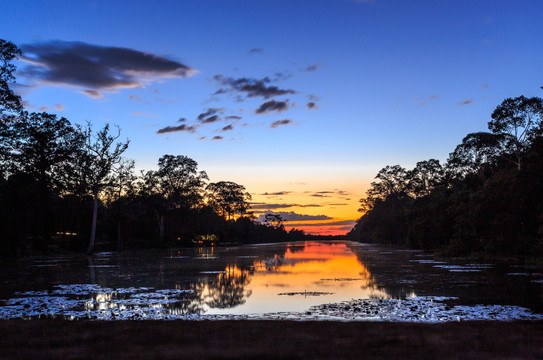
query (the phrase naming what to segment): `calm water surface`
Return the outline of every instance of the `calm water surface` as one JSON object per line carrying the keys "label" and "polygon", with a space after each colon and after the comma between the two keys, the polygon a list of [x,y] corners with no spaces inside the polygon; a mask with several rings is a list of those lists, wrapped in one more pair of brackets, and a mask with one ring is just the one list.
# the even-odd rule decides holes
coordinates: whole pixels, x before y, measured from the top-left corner
{"label": "calm water surface", "polygon": [[541,318],[543,311],[543,269],[505,264],[472,264],[436,261],[429,253],[406,251],[345,241],[305,242],[224,248],[202,248],[161,251],[145,251],[118,253],[100,253],[93,256],[72,256],[25,259],[0,266],[0,318],[36,318],[47,317],[117,319],[150,318],[160,319],[179,318],[230,318],[238,316],[254,316],[262,318],[303,317],[319,316],[323,318],[415,320],[420,319],[451,320],[488,313],[487,318]]}

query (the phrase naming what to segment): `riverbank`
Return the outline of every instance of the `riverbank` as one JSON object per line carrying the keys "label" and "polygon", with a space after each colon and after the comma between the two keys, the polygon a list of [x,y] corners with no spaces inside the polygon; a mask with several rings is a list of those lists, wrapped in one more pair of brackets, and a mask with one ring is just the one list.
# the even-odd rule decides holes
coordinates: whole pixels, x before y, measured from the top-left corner
{"label": "riverbank", "polygon": [[543,321],[526,321],[506,322],[492,321],[427,324],[382,322],[282,321],[118,321],[2,320],[0,324],[0,345],[3,359],[181,359],[247,359],[251,358],[268,359],[288,358],[293,359],[313,359],[324,358],[347,359],[357,358],[390,359],[543,359]]}

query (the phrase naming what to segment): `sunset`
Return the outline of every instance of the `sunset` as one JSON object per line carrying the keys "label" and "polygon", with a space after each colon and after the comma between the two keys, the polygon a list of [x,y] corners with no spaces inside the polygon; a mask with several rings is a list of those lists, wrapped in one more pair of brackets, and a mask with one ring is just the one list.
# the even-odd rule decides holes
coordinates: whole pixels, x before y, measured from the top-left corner
{"label": "sunset", "polygon": [[136,169],[155,170],[158,158],[165,154],[184,155],[194,159],[213,181],[228,180],[244,185],[253,197],[253,213],[276,212],[289,218],[289,222],[310,233],[345,234],[358,218],[358,202],[381,167],[395,163],[412,168],[417,161],[434,158],[444,161],[466,133],[484,130],[492,110],[503,98],[517,94],[541,96],[539,69],[543,56],[539,27],[542,4],[536,1],[514,2],[428,1],[341,1],[238,1],[231,3],[212,1],[167,3],[131,2],[129,6],[99,0],[78,5],[68,2],[18,2],[3,4],[2,36],[18,45],[24,52],[17,64],[15,91],[23,96],[28,111],[49,111],[81,125],[90,120],[97,128],[107,122],[121,127],[121,137],[132,141],[125,156],[136,161]]}
{"label": "sunset", "polygon": [[[121,338],[119,346],[94,354],[91,350],[98,341],[69,340],[84,358],[155,358],[164,332],[172,334],[168,358],[350,358],[371,357],[373,343],[382,358],[539,358],[543,353],[543,41],[541,0],[312,0],[48,1],[17,0],[0,4],[0,274],[0,328],[13,358],[40,349],[50,355],[48,345],[13,341],[14,335],[54,328],[49,339],[61,339],[60,332],[97,335],[95,326],[114,333],[117,322],[131,334],[136,327],[151,334],[141,355],[132,346],[140,337]],[[495,333],[522,334],[522,342],[506,336],[502,343],[495,341]],[[211,346],[204,333],[227,334]],[[148,325],[131,324],[124,320],[152,320]],[[64,358],[69,349],[47,358]]]}

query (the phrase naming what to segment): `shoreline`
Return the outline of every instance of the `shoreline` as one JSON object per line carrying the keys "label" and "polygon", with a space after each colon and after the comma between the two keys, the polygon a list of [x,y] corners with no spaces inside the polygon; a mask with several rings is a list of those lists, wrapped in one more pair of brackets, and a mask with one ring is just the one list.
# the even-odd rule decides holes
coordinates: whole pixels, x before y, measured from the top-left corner
{"label": "shoreline", "polygon": [[279,358],[302,359],[331,358],[341,359],[362,358],[387,359],[417,359],[426,358],[453,359],[457,358],[494,359],[543,359],[543,321],[515,321],[511,322],[491,321],[452,322],[433,324],[384,322],[292,321],[255,320],[237,321],[230,320],[212,321],[77,321],[55,320],[0,320],[0,344],[3,359],[37,358],[44,359],[177,359],[181,358],[216,359],[274,359]]}

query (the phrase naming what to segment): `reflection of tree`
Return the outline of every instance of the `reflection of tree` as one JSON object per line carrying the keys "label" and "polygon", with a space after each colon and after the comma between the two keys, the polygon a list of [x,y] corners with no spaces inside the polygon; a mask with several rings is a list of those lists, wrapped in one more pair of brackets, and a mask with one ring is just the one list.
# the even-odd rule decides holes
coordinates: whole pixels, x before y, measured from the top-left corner
{"label": "reflection of tree", "polygon": [[220,273],[214,280],[202,281],[194,285],[196,291],[201,294],[200,301],[211,308],[231,308],[245,303],[245,299],[253,293],[250,290],[246,291],[244,287],[250,283],[250,275],[249,271],[234,267],[228,266],[224,273]]}

